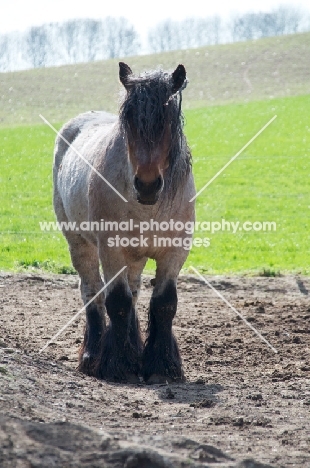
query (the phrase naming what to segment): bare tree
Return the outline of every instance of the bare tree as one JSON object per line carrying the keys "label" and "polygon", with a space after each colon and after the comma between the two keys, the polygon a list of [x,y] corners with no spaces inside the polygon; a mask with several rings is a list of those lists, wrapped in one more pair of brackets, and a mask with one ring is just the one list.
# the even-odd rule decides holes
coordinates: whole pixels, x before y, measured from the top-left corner
{"label": "bare tree", "polygon": [[197,38],[200,31],[201,33],[203,28],[200,28],[201,24],[196,18],[187,18],[179,23],[178,32],[179,32],[178,37],[180,37],[180,44],[178,48],[182,48],[182,49],[198,47]]}
{"label": "bare tree", "polygon": [[48,34],[46,25],[36,27],[31,27],[26,34],[25,44],[26,48],[25,52],[27,61],[35,68],[44,67],[46,64],[49,42]]}
{"label": "bare tree", "polygon": [[156,52],[181,49],[192,48],[212,44],[216,44],[220,42],[221,26],[221,20],[219,16],[212,16],[214,17],[201,18],[201,19],[192,17],[178,22],[169,19],[159,23],[149,32],[148,39],[148,43],[151,51]]}
{"label": "bare tree", "polygon": [[127,19],[123,17],[118,18],[108,17],[104,19],[102,27],[103,35],[105,58],[113,58],[137,54],[139,50],[140,46],[137,33],[134,28]]}
{"label": "bare tree", "polygon": [[233,18],[232,23],[232,36],[233,42],[254,39],[255,37],[256,24],[257,18],[257,14],[253,13],[246,13],[248,14],[241,15]]}
{"label": "bare tree", "polygon": [[94,61],[97,57],[103,45],[103,34],[102,21],[95,20],[91,19],[86,19],[83,23],[83,46],[85,61]]}
{"label": "bare tree", "polygon": [[81,31],[83,27],[84,20],[75,19],[67,21],[58,25],[59,36],[58,40],[59,54],[61,54],[66,64],[67,63],[75,63],[82,60],[81,55]]}
{"label": "bare tree", "polygon": [[301,23],[303,18],[303,12],[299,8],[292,6],[285,6],[283,5],[274,10],[273,12],[275,16],[275,31],[276,35],[290,34],[298,32]]}
{"label": "bare tree", "polygon": [[153,28],[149,31],[148,38],[148,43],[150,48],[152,52],[156,52],[167,51],[177,49],[181,47],[181,42],[178,23],[171,20],[172,19],[168,19],[159,23]]}
{"label": "bare tree", "polygon": [[272,12],[270,13],[257,13],[255,18],[253,18],[253,26],[254,34],[253,34],[255,38],[263,37],[267,37],[275,35],[275,31],[276,15]]}
{"label": "bare tree", "polygon": [[9,44],[8,35],[1,35],[0,38],[0,70],[5,72],[8,68],[10,59],[9,54]]}
{"label": "bare tree", "polygon": [[281,6],[268,13],[261,12],[257,13],[248,13],[234,17],[231,22],[231,30],[232,40],[235,41],[255,39],[263,37],[274,36],[295,33],[301,30],[303,15],[302,11],[298,8],[287,6]]}
{"label": "bare tree", "polygon": [[196,37],[195,43],[196,43],[195,47],[207,45],[217,44],[221,41],[220,37],[221,33],[221,26],[222,28],[221,18],[217,15],[209,17],[203,18],[198,20],[195,28],[193,33]]}

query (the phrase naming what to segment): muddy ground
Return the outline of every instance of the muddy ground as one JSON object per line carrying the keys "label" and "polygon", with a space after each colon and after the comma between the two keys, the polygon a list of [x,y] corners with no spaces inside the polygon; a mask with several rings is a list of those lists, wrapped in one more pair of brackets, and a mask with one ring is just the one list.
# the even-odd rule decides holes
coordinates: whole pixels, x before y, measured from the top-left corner
{"label": "muddy ground", "polygon": [[[83,336],[84,314],[40,355],[39,350],[82,307],[76,276],[1,274],[0,279],[0,467],[41,467],[60,466],[151,468],[191,466],[196,467],[310,467],[310,279],[290,276],[274,278],[256,277],[209,277],[210,281],[277,350],[277,355],[269,348],[204,284],[197,277],[179,277],[179,310],[173,326],[181,349],[187,383],[171,385],[129,385],[109,383],[84,376],[76,371],[78,350]],[[139,315],[144,331],[147,323],[147,305],[151,292],[150,277],[145,277],[139,304]]]}

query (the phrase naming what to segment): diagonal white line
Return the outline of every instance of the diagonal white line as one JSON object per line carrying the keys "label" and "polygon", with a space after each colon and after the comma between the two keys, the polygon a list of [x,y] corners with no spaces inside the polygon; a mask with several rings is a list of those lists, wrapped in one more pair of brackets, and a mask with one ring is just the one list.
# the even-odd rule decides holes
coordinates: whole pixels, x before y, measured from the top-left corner
{"label": "diagonal white line", "polygon": [[89,304],[93,302],[96,297],[102,292],[113,282],[115,278],[117,278],[122,271],[124,271],[127,266],[123,266],[121,270],[119,270],[117,274],[102,287],[90,301],[86,304],[68,321],[66,325],[65,325],[47,342],[41,350],[40,348],[39,354],[41,354],[49,345],[51,343],[72,323],[76,320],[79,315],[84,311]]}
{"label": "diagonal white line", "polygon": [[189,202],[193,202],[214,180],[236,159],[260,134],[277,118],[277,115],[276,115],[266,123],[243,147],[226,163],[220,171],[209,180],[207,184],[206,184],[198,191],[194,197],[189,200]]}
{"label": "diagonal white line", "polygon": [[67,139],[63,137],[51,123],[40,114],[39,113],[39,117],[57,134],[74,152],[92,169],[109,187],[122,198],[123,201],[128,202],[128,201],[111,183],[106,179],[105,179],[103,175],[98,172],[88,160],[84,158],[82,154],[70,143],[69,143]]}
{"label": "diagonal white line", "polygon": [[194,271],[199,278],[213,290],[230,308],[240,317],[247,326],[253,330],[255,334],[271,348],[274,353],[278,352],[261,334],[258,330],[253,327],[235,308],[235,307],[230,304],[222,295],[222,294],[209,283],[197,270],[197,269],[190,265],[190,269]]}

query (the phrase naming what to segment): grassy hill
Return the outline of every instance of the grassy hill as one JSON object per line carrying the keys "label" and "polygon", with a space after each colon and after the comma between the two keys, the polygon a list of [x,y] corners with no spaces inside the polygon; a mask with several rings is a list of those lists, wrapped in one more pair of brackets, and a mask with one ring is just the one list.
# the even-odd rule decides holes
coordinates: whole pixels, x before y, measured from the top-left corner
{"label": "grassy hill", "polygon": [[[212,46],[145,56],[130,57],[125,59],[135,72],[157,68],[172,69],[180,62],[186,66],[190,83],[184,94],[184,109],[236,102],[242,103],[254,100],[263,100],[272,98],[306,94],[310,93],[310,70],[308,57],[310,57],[310,33],[306,33],[232,44]],[[99,62],[0,74],[0,126],[9,126],[42,123],[37,114],[41,113],[52,122],[62,122],[82,111],[93,109],[102,109],[113,112],[117,111],[120,86],[118,80],[118,60],[108,60]]]}

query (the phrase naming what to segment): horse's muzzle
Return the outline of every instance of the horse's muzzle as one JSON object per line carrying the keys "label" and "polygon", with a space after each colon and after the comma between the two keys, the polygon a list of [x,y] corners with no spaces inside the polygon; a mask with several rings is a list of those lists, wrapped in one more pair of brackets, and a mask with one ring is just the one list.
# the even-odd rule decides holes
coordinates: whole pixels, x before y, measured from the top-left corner
{"label": "horse's muzzle", "polygon": [[139,177],[135,176],[133,185],[137,196],[137,201],[142,204],[147,205],[154,205],[158,201],[159,197],[164,185],[164,181],[162,176],[158,176],[156,180],[149,183],[143,182]]}

